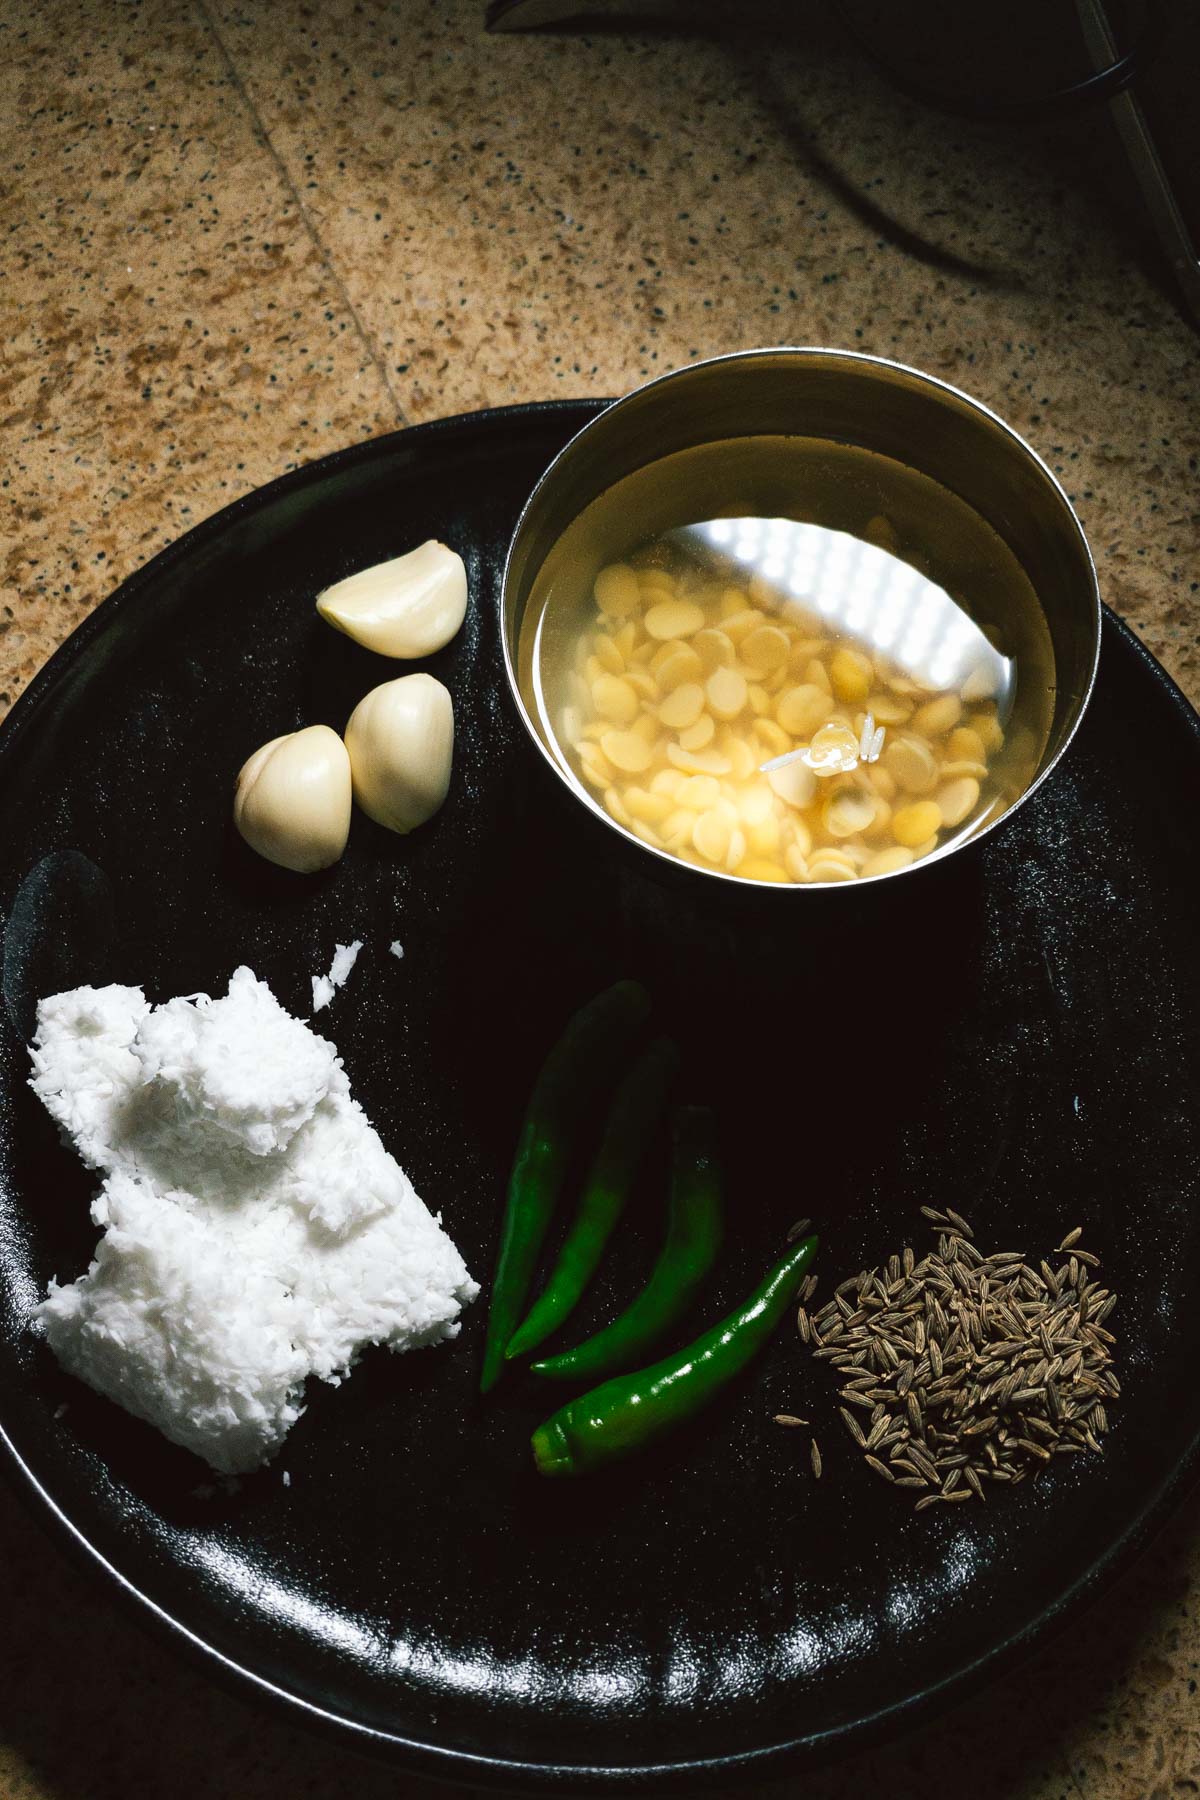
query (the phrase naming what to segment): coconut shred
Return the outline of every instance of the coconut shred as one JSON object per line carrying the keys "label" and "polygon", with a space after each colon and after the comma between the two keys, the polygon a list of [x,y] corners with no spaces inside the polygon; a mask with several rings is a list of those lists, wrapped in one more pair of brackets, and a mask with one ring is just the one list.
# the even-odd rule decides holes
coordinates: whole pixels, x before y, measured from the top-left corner
{"label": "coconut shred", "polygon": [[88,1271],[65,1286],[54,1280],[36,1316],[63,1367],[226,1474],[250,1471],[272,1458],[303,1409],[303,1385],[311,1375],[337,1385],[370,1344],[402,1352],[457,1335],[461,1309],[479,1292],[452,1241],[424,1205],[354,1099],[336,1047],[286,1012],[265,984],[241,967],[220,999],[192,995],[152,1007],[137,987],[78,988],[40,1002],[31,1085],[85,1163],[102,1177],[90,1211],[103,1234]]}

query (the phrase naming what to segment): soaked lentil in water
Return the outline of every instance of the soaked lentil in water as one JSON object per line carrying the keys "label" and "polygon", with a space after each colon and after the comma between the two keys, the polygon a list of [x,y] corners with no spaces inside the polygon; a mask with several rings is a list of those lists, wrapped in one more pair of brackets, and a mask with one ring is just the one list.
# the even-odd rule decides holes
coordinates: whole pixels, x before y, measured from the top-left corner
{"label": "soaked lentil in water", "polygon": [[875,453],[817,440],[751,438],[687,450],[634,473],[592,502],[557,543],[539,574],[522,627],[519,677],[547,746],[595,802],[644,843],[708,870],[767,883],[822,884],[890,874],[961,840],[1001,813],[1029,786],[1046,740],[1052,711],[1053,659],[1046,627],[1028,578],[996,532],[965,503],[930,479]]}

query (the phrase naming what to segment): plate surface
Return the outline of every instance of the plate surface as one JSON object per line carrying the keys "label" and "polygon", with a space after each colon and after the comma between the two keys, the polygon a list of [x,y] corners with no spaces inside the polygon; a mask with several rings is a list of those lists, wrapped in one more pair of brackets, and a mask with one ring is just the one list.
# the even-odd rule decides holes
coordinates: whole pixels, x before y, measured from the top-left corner
{"label": "plate surface", "polygon": [[[523,498],[594,404],[511,409],[419,428],[327,458],[218,514],[126,583],[51,661],[0,733],[0,903],[7,926],[0,1050],[0,1416],[10,1469],[80,1552],[211,1667],[412,1770],[513,1786],[698,1785],[819,1759],[896,1728],[1024,1650],[1117,1572],[1194,1473],[1200,1453],[1200,1288],[1195,811],[1200,724],[1157,665],[1110,616],[1092,710],[1061,769],[1000,834],[936,871],[882,887],[882,908],[789,907],[787,930],[706,917],[611,860],[611,834],[576,825],[539,772],[505,693],[496,619],[503,552]],[[222,986],[243,961],[306,1015],[310,980],[354,936],[367,947],[321,1027],[339,1043],[357,1095],[481,1279],[488,1278],[515,1126],[539,1057],[573,1007],[618,974],[642,975],[686,1048],[686,1090],[720,1105],[729,1185],[729,1248],[704,1313],[736,1302],[800,1213],[820,1222],[823,1286],[924,1237],[917,1207],[928,1200],[966,1211],[984,1247],[1045,1255],[1078,1222],[1116,1291],[1123,1397],[1103,1459],[1069,1465],[988,1504],[915,1515],[867,1473],[838,1423],[832,1383],[787,1328],[739,1390],[672,1446],[593,1484],[540,1483],[528,1469],[528,1429],[558,1403],[519,1385],[487,1407],[475,1395],[484,1306],[474,1307],[457,1343],[398,1359],[372,1352],[342,1389],[319,1388],[273,1469],[214,1493],[202,1466],[60,1373],[27,1324],[50,1276],[74,1277],[90,1258],[89,1181],[26,1089],[25,1033],[36,994],[83,980],[136,981],[155,999]],[[460,639],[428,665],[452,687],[459,733],[452,798],[432,826],[403,842],[356,818],[344,863],[311,881],[274,872],[245,852],[228,823],[231,776],[258,742],[308,721],[340,726],[363,691],[397,671],[319,624],[311,597],[331,580],[433,534],[460,548],[474,602]],[[634,1292],[654,1252],[661,1208],[652,1184],[579,1321],[588,1329]],[[772,1425],[780,1409],[811,1418],[826,1464],[819,1484],[808,1473],[808,1436]]]}

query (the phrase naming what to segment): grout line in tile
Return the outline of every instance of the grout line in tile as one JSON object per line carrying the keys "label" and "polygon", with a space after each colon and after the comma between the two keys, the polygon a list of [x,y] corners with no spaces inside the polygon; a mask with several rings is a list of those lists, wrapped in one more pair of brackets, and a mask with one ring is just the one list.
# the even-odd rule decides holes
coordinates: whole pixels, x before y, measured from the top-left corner
{"label": "grout line in tile", "polygon": [[1073,1791],[1082,1800],[1094,1800],[1094,1796],[1086,1795],[1076,1780],[1074,1765],[1071,1757],[1068,1753],[1064,1758],[1064,1766]]}
{"label": "grout line in tile", "polygon": [[249,92],[207,0],[197,0],[198,11],[224,62],[232,82],[250,118],[254,132],[274,162],[283,186],[295,205],[307,236],[317,252],[327,276],[351,320],[356,334],[387,395],[399,426],[406,426],[409,421],[392,384],[387,370],[343,282],[336,271],[330,253],[321,238],[282,157],[277,149]]}
{"label": "grout line in tile", "polygon": [[[1070,1784],[1071,1793],[1078,1796],[1078,1800],[1095,1800],[1095,1795],[1089,1795],[1080,1787],[1076,1776],[1073,1756],[1069,1748],[1063,1748],[1059,1757],[1060,1764],[1065,1773]],[[1039,1716],[1044,1728],[1046,1719],[1039,1708]]]}
{"label": "grout line in tile", "polygon": [[[1071,1795],[1078,1796],[1078,1800],[1095,1800],[1095,1796],[1090,1796],[1081,1789],[1076,1778],[1070,1748],[1060,1747],[1055,1753],[1055,1759],[1069,1782]],[[1035,1712],[1041,1729],[1040,1740],[1044,1743],[1049,1742],[1052,1735],[1052,1722],[1047,1712],[1044,1702],[1040,1702],[1035,1693],[1029,1700],[1030,1709]]]}

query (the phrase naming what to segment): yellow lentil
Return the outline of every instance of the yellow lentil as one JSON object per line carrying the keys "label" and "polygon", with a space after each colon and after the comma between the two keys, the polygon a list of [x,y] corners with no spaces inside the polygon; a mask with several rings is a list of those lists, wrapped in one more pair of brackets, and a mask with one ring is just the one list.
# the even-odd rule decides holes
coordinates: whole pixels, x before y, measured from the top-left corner
{"label": "yellow lentil", "polygon": [[977,731],[969,726],[961,726],[950,732],[945,751],[950,759],[982,763],[986,754],[983,739]]}
{"label": "yellow lentil", "polygon": [[699,684],[689,682],[675,688],[659,706],[657,716],[662,724],[672,730],[682,731],[695,724],[704,709],[704,691]]}
{"label": "yellow lentil", "polygon": [[771,790],[789,806],[802,811],[813,803],[817,782],[817,778],[809,766],[798,759],[770,772],[766,776]]}
{"label": "yellow lentil", "polygon": [[778,698],[775,710],[775,718],[781,728],[795,737],[807,739],[829,716],[829,692],[812,683],[804,683],[785,690]]}
{"label": "yellow lentil", "polygon": [[705,693],[709,709],[717,720],[730,721],[738,717],[747,704],[747,684],[745,676],[732,667],[719,667],[709,676],[705,685]]}
{"label": "yellow lentil", "polygon": [[690,601],[666,599],[656,602],[645,615],[645,628],[651,638],[661,641],[692,636],[704,626],[705,615],[701,607]]}
{"label": "yellow lentil", "polygon": [[600,571],[596,579],[594,590],[596,603],[601,612],[615,618],[622,618],[639,608],[641,603],[641,594],[636,574],[631,567],[621,564],[614,564]]}
{"label": "yellow lentil", "polygon": [[838,840],[854,837],[868,830],[876,816],[878,800],[869,787],[850,784],[830,793],[822,808],[822,820],[829,834]]}
{"label": "yellow lentil", "polygon": [[677,805],[697,812],[712,808],[721,797],[719,784],[712,776],[694,776],[683,781],[677,790],[674,798]]}
{"label": "yellow lentil", "polygon": [[602,752],[612,766],[627,773],[640,773],[649,768],[653,759],[651,746],[639,735],[632,731],[610,730],[599,740]]}
{"label": "yellow lentil", "polygon": [[723,726],[719,741],[719,748],[730,762],[730,778],[736,782],[746,782],[756,772],[759,760],[754,750],[744,737],[738,735],[728,726]]}
{"label": "yellow lentil", "polygon": [[651,658],[651,668],[662,691],[669,692],[684,684],[701,683],[704,673],[704,667],[698,654],[690,645],[673,639],[667,655]]}
{"label": "yellow lentil", "polygon": [[660,689],[656,680],[649,670],[633,662],[627,667],[623,678],[643,700],[653,704],[660,698]]}
{"label": "yellow lentil", "polygon": [[629,726],[638,715],[639,697],[633,687],[621,677],[610,673],[602,673],[591,683],[591,698],[596,711],[601,717],[615,724]]}
{"label": "yellow lentil", "polygon": [[901,790],[914,794],[928,793],[936,784],[938,771],[937,762],[930,745],[921,737],[905,734],[894,738],[886,745],[882,754],[883,765]]}
{"label": "yellow lentil", "polygon": [[838,882],[856,879],[857,870],[851,858],[827,849],[820,852],[809,860],[809,880],[813,882]]}
{"label": "yellow lentil", "polygon": [[603,796],[603,802],[606,809],[616,822],[628,829],[632,827],[633,819],[617,789],[613,787],[606,790]]}
{"label": "yellow lentil", "polygon": [[984,712],[970,714],[967,722],[980,738],[986,755],[995,755],[1004,745],[1004,733],[993,713]]}
{"label": "yellow lentil", "polygon": [[793,748],[792,738],[773,720],[766,718],[755,719],[753,726],[753,736],[761,751],[760,762],[785,754]]}
{"label": "yellow lentil", "polygon": [[781,839],[781,829],[779,820],[775,814],[771,813],[757,825],[742,825],[749,851],[756,856],[774,856],[779,850]]}
{"label": "yellow lentil", "polygon": [[710,862],[723,863],[728,852],[732,833],[728,821],[715,810],[699,813],[693,826],[692,839],[694,847]]}
{"label": "yellow lentil", "polygon": [[580,752],[580,764],[584,776],[591,786],[603,790],[612,786],[615,780],[615,771],[598,745],[586,744]]}
{"label": "yellow lentil", "polygon": [[748,880],[771,883],[786,883],[789,879],[786,871],[779,863],[756,857],[752,857],[743,861],[737,869],[738,876]]}
{"label": "yellow lentil", "polygon": [[686,751],[696,751],[704,748],[712,742],[715,732],[715,723],[708,714],[703,713],[690,725],[679,732],[679,745]]}
{"label": "yellow lentil", "polygon": [[605,632],[598,632],[593,641],[593,651],[598,661],[607,672],[614,675],[621,675],[625,666],[625,659],[614,638]]}
{"label": "yellow lentil", "polygon": [[776,626],[760,624],[744,637],[739,647],[741,661],[753,673],[761,676],[773,674],[777,669],[786,666],[790,646],[787,634]]}
{"label": "yellow lentil", "polygon": [[912,850],[897,845],[878,852],[871,856],[863,867],[862,874],[867,877],[892,873],[910,865],[914,859]]}
{"label": "yellow lentil", "polygon": [[722,620],[721,629],[737,648],[751,632],[756,632],[763,624],[762,613],[752,608],[747,609],[726,617]]}
{"label": "yellow lentil", "polygon": [[954,827],[962,823],[974,810],[980,797],[979,781],[970,776],[963,776],[949,782],[938,791],[936,799],[943,826]]}
{"label": "yellow lentil", "polygon": [[942,822],[940,810],[935,802],[922,800],[914,802],[898,809],[893,815],[891,823],[893,834],[898,844],[914,849],[939,830]]}
{"label": "yellow lentil", "polygon": [[683,750],[677,744],[667,744],[667,759],[678,769],[688,774],[707,773],[724,776],[730,772],[729,760],[711,747],[692,752]]}
{"label": "yellow lentil", "polygon": [[873,665],[869,658],[845,645],[841,645],[834,653],[829,666],[829,673],[833,692],[840,701],[853,703],[863,701],[870,692],[874,673]]}
{"label": "yellow lentil", "polygon": [[735,660],[735,650],[732,642],[722,630],[707,627],[697,632],[692,646],[701,660],[705,674],[720,666],[732,666]]}
{"label": "yellow lentil", "polygon": [[912,728],[927,737],[941,736],[958,724],[962,714],[962,703],[957,694],[947,693],[918,708],[911,720]]}

